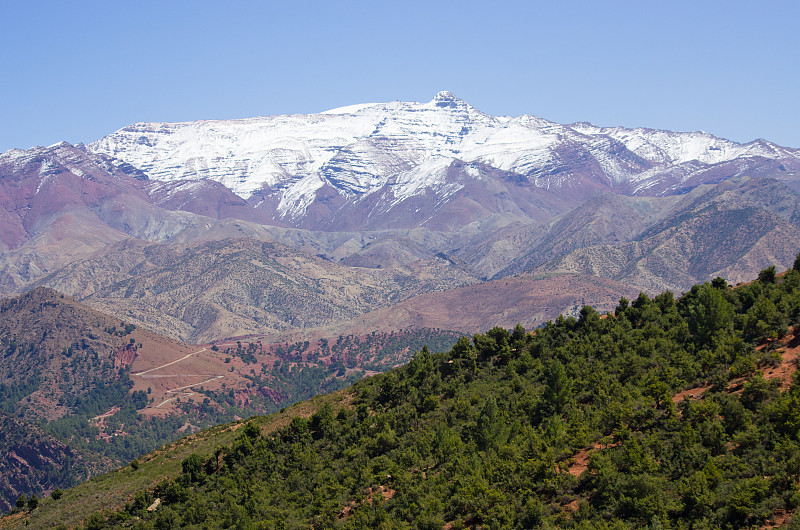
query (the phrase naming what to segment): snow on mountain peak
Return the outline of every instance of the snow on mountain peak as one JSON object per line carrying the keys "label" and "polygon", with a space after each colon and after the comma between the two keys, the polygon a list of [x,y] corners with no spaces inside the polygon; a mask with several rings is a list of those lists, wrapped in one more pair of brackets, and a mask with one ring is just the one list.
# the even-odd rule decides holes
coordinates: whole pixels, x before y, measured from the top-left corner
{"label": "snow on mountain peak", "polygon": [[434,97],[430,104],[438,108],[448,109],[449,108],[455,109],[462,108],[473,108],[464,101],[458,98],[452,93],[448,91],[439,91]]}
{"label": "snow on mountain peak", "polygon": [[[735,159],[758,157],[773,159],[788,156],[798,158],[797,152],[762,142],[739,144],[704,133],[679,133],[646,129],[604,128],[585,123],[562,125],[531,116],[501,119],[482,113],[448,91],[440,91],[429,103],[399,102],[350,105],[315,114],[179,123],[142,123],[126,127],[87,146],[89,151],[113,156],[141,170],[154,180],[211,179],[222,183],[243,198],[266,192],[277,199],[279,216],[301,218],[323,187],[346,201],[357,201],[391,184],[399,197],[425,189],[426,170],[432,184],[440,180],[443,168],[454,160],[484,164],[518,175],[524,180],[554,190],[575,184],[577,172],[619,186],[655,179],[661,171],[676,164],[715,164]],[[444,194],[454,190],[436,186]]]}
{"label": "snow on mountain peak", "polygon": [[434,97],[433,101],[438,103],[453,102],[459,99],[454,96],[454,94],[449,91],[440,91]]}
{"label": "snow on mountain peak", "polygon": [[349,105],[328,110],[321,112],[321,114],[328,115],[353,114],[361,110],[380,105],[381,104],[375,103],[368,103],[364,104],[357,104]]}

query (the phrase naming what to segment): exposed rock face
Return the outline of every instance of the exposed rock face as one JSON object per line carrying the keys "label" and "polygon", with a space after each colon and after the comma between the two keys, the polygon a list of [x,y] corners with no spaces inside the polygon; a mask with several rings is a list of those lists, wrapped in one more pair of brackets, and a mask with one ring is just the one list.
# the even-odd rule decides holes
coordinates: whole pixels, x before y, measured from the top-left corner
{"label": "exposed rock face", "polygon": [[287,396],[281,392],[267,387],[261,387],[257,390],[259,394],[277,404],[285,400]]}
{"label": "exposed rock face", "polygon": [[114,368],[118,369],[126,367],[133,363],[137,356],[137,352],[136,345],[129,343],[117,349],[114,359]]}

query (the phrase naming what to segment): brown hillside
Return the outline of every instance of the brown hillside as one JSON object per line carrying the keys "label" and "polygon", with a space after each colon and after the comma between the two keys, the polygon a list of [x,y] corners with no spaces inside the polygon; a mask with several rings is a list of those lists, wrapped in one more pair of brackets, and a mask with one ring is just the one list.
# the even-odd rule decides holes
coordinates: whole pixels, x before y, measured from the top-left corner
{"label": "brown hillside", "polygon": [[471,334],[496,326],[512,329],[518,322],[530,330],[561,314],[576,316],[583,305],[590,304],[600,312],[613,310],[621,297],[635,298],[639,291],[620,283],[593,276],[577,274],[555,274],[538,276],[524,274],[452,289],[445,291],[423,294],[391,306],[367,313],[356,318],[323,328],[281,334],[283,340],[299,340],[304,336],[335,336],[341,333],[368,333],[374,331],[389,331],[418,327],[446,329]]}
{"label": "brown hillside", "polygon": [[617,245],[602,245],[576,250],[550,263],[535,268],[540,272],[553,270],[586,273],[614,279],[645,291],[654,292],[669,290],[680,292],[695,284],[721,276],[734,284],[753,277],[760,270],[772,264],[785,268],[790,265],[800,247],[800,234],[796,226],[769,211],[752,207],[735,208],[719,205],[712,205],[683,218],[673,218],[669,224],[650,231],[638,240]]}
{"label": "brown hillside", "polygon": [[432,259],[407,272],[348,267],[271,242],[240,238],[208,242],[196,246],[144,244],[135,241],[119,245],[112,254],[78,263],[44,280],[48,286],[71,295],[104,312],[121,315],[165,335],[192,342],[203,342],[226,336],[285,331],[292,328],[320,326],[347,319],[417,294],[477,282],[475,278],[454,267],[445,259]]}
{"label": "brown hillside", "polygon": [[4,352],[0,360],[0,383],[11,389],[25,387],[31,392],[19,390],[19,400],[13,411],[19,418],[51,420],[62,416],[69,411],[59,399],[65,394],[78,395],[93,387],[96,381],[113,381],[119,377],[118,370],[135,357],[137,348],[130,340],[136,341],[140,333],[132,333],[133,328],[112,317],[87,308],[69,297],[45,288],[38,288],[17,298],[4,299],[0,304],[0,351]]}

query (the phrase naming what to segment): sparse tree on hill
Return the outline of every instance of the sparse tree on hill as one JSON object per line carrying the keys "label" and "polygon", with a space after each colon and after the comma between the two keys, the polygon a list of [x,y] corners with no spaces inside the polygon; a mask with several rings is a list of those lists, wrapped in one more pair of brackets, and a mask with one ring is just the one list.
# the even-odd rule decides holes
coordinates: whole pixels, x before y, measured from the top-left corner
{"label": "sparse tree on hill", "polygon": [[721,277],[717,277],[713,279],[711,283],[712,287],[719,289],[728,289],[728,285],[726,280]]}
{"label": "sparse tree on hill", "polygon": [[758,279],[762,284],[768,284],[775,283],[776,275],[776,270],[774,265],[759,272]]}
{"label": "sparse tree on hill", "polygon": [[794,263],[793,268],[794,270],[799,271],[800,271],[800,254],[799,252]]}

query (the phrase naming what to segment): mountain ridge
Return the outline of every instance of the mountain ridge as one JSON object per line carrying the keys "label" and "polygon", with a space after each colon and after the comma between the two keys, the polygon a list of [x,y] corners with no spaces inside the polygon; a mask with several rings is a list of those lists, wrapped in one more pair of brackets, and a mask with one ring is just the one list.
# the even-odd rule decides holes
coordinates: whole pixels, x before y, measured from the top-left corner
{"label": "mountain ridge", "polygon": [[[753,275],[769,261],[786,267],[794,256],[800,213],[791,204],[800,188],[798,151],[762,141],[740,144],[701,133],[598,127],[584,123],[562,125],[533,117],[492,117],[448,93],[439,93],[431,102],[358,105],[319,114],[171,124],[137,124],[87,146],[63,144],[0,154],[0,291],[12,295],[42,284],[73,294],[96,307],[185,340],[209,341],[225,336],[281,332],[345,321],[416,296],[519,274],[564,272],[604,275],[650,293],[665,288],[681,291],[710,274],[729,274],[732,282]],[[708,241],[696,231],[724,219],[732,233],[762,234],[719,250],[713,270],[686,264],[708,261]],[[285,264],[258,265],[260,249],[248,260],[236,258],[238,245],[280,249]],[[316,300],[300,319],[287,317],[307,295]],[[261,178],[267,183],[245,199],[234,191]],[[139,163],[140,155],[155,156],[165,173]],[[674,236],[681,225],[694,231],[682,239]],[[150,262],[148,256],[170,256],[173,261]],[[289,203],[298,215],[283,216]],[[236,182],[219,182],[234,174]],[[215,269],[226,270],[227,281]]]}
{"label": "mountain ridge", "polygon": [[[614,190],[626,194],[670,195],[703,182],[717,180],[755,170],[778,159],[786,171],[800,171],[800,151],[761,140],[740,144],[699,132],[683,133],[643,128],[599,127],[584,123],[562,125],[531,116],[495,117],[483,113],[448,92],[440,92],[429,103],[399,102],[353,106],[321,114],[276,116],[235,120],[134,124],[87,145],[89,150],[118,158],[158,179],[203,178],[214,179],[272,214],[274,219],[302,228],[325,228],[328,223],[314,216],[323,203],[332,204],[334,217],[337,208],[367,200],[387,206],[407,203],[410,198],[427,192],[434,196],[425,202],[427,209],[437,209],[465,187],[465,182],[452,181],[446,170],[452,163],[477,164],[508,173],[538,189],[584,198],[600,190]],[[463,176],[474,185],[484,180],[474,169]]]}

